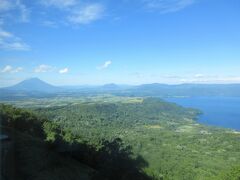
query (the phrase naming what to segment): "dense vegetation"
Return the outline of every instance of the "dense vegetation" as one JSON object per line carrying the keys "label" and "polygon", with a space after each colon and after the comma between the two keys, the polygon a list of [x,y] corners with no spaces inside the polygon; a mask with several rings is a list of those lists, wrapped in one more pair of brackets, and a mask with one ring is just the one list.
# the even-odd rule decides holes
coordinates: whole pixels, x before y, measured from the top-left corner
{"label": "dense vegetation", "polygon": [[91,146],[85,143],[80,143],[75,140],[73,135],[52,122],[42,118],[27,110],[19,109],[6,105],[0,105],[1,133],[9,135],[11,144],[8,149],[9,154],[7,154],[8,157],[3,164],[1,177],[8,179],[15,179],[24,180],[28,179],[41,180],[58,180],[97,179],[151,179],[142,172],[141,168],[145,166],[146,162],[139,156],[134,157],[131,150],[131,146],[125,146],[120,138],[109,141],[103,139],[99,145],[99,147]]}
{"label": "dense vegetation", "polygon": [[[2,127],[12,129],[21,135],[13,137],[17,143],[16,161],[16,165],[22,164],[19,173],[23,179],[44,176],[42,179],[49,177],[58,179],[72,177],[67,179],[79,179],[79,177],[94,179],[240,179],[240,149],[239,144],[240,140],[240,136],[239,132],[223,129],[204,126],[196,123],[195,118],[200,112],[196,110],[184,108],[172,103],[168,103],[156,98],[126,98],[114,100],[111,96],[111,100],[98,99],[97,97],[92,97],[87,101],[73,101],[71,104],[67,98],[66,103],[58,104],[47,107],[42,106],[37,102],[38,106],[34,106],[33,113],[4,105],[1,106]],[[45,158],[45,163],[38,160]],[[53,155],[45,155],[49,153]],[[17,158],[22,156],[25,158]]]}
{"label": "dense vegetation", "polygon": [[75,105],[59,107],[44,108],[38,109],[38,113],[42,113],[42,116],[46,115],[45,116],[59,124],[63,128],[67,129],[75,135],[82,137],[80,138],[93,143],[96,138],[100,139],[105,138],[111,139],[113,137],[125,136],[128,129],[158,125],[161,121],[161,126],[164,124],[168,124],[171,129],[176,128],[173,122],[177,121],[180,124],[195,118],[198,111],[190,109],[186,109],[181,107],[174,104],[167,103],[163,101],[153,98],[149,98],[144,100],[138,101],[131,101],[123,103],[104,103],[100,102],[94,103],[83,103]]}

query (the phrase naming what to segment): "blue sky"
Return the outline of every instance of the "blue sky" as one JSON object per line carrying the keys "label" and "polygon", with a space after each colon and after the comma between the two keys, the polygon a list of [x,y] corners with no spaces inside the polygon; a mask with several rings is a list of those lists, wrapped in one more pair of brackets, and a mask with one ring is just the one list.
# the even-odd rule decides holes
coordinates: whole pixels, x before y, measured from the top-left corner
{"label": "blue sky", "polygon": [[0,0],[0,87],[9,86],[27,78],[37,77],[56,85],[71,85],[115,83],[124,84],[161,83],[175,84],[184,83],[240,83],[240,0],[121,0],[117,1],[111,0],[40,0],[33,1],[25,0]]}

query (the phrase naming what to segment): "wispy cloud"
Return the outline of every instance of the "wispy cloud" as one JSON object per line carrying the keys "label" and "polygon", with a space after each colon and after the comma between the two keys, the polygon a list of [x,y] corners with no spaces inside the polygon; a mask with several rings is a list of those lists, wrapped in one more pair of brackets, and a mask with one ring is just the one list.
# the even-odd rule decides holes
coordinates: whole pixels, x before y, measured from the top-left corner
{"label": "wispy cloud", "polygon": [[0,38],[11,38],[14,36],[9,32],[5,31],[1,29],[0,30]]}
{"label": "wispy cloud", "polygon": [[105,63],[97,67],[98,70],[100,70],[108,68],[112,63],[112,61],[105,61],[107,62],[103,62]]}
{"label": "wispy cloud", "polygon": [[[29,20],[30,14],[30,10],[23,4],[21,0],[0,0],[0,11],[2,18],[6,18],[11,17],[14,19],[12,20],[16,20],[20,22],[28,22]],[[14,13],[14,17],[13,15]]]}
{"label": "wispy cloud", "polygon": [[78,1],[76,0],[42,0],[40,1],[43,5],[48,6],[53,6],[59,8],[66,8],[77,4]]}
{"label": "wispy cloud", "polygon": [[59,72],[60,74],[64,74],[69,72],[69,69],[67,68],[63,68],[65,69],[60,69]]}
{"label": "wispy cloud", "polygon": [[20,14],[20,21],[23,22],[29,22],[30,16],[30,11],[20,0],[16,0],[16,7],[18,10]]}
{"label": "wispy cloud", "polygon": [[13,73],[17,73],[23,71],[23,68],[22,67],[18,67],[12,70]]}
{"label": "wispy cloud", "polygon": [[0,0],[0,12],[8,11],[13,8],[13,6],[12,1],[8,0]]}
{"label": "wispy cloud", "polygon": [[13,66],[8,65],[4,67],[1,71],[2,73],[11,72],[13,68],[11,67]]}
{"label": "wispy cloud", "polygon": [[194,77],[197,78],[203,78],[204,76],[204,74],[195,74]]}
{"label": "wispy cloud", "polygon": [[30,47],[26,44],[22,42],[5,42],[0,40],[0,47],[1,49],[12,50],[22,51],[26,51],[30,50]]}
{"label": "wispy cloud", "polygon": [[81,7],[78,9],[74,10],[70,16],[68,18],[69,22],[71,22],[75,24],[87,24],[100,19],[103,17],[104,11],[104,7],[100,4],[89,4],[82,7]]}
{"label": "wispy cloud", "polygon": [[60,11],[62,11],[65,17],[62,19],[65,19],[66,22],[76,25],[77,24],[88,24],[94,21],[101,19],[103,16],[105,9],[103,5],[104,4],[92,2],[84,2],[77,0],[40,0],[41,4],[45,6],[50,8],[51,7],[56,8]]}
{"label": "wispy cloud", "polygon": [[17,37],[11,33],[4,30],[0,28],[0,49],[11,50],[16,50],[23,51],[30,50],[30,46],[25,43],[18,37]]}
{"label": "wispy cloud", "polygon": [[18,22],[24,23],[29,21],[30,12],[28,8],[23,4],[21,0],[0,0],[0,13],[1,17],[0,30],[0,49],[10,50],[14,50],[23,51],[30,50],[30,46],[24,42],[20,38],[9,32],[5,30],[4,26],[6,21],[11,22]]}
{"label": "wispy cloud", "polygon": [[12,66],[8,65],[6,65],[1,71],[1,73],[17,73],[23,70],[23,68],[22,67],[18,67],[14,68]]}
{"label": "wispy cloud", "polygon": [[179,80],[179,82],[184,83],[239,83],[240,81],[240,76],[233,76],[225,75],[227,76],[212,75],[196,74],[193,76],[187,76],[183,77],[183,75]]}
{"label": "wispy cloud", "polygon": [[42,25],[48,27],[57,28],[58,26],[58,24],[54,21],[46,20],[42,22]]}
{"label": "wispy cloud", "polygon": [[142,1],[147,8],[151,10],[155,10],[160,12],[162,13],[166,13],[175,12],[183,9],[195,3],[197,1],[195,0],[142,0]]}
{"label": "wispy cloud", "polygon": [[40,65],[34,69],[34,72],[37,73],[42,73],[49,72],[53,71],[54,68],[51,66],[45,64],[41,64],[43,65]]}

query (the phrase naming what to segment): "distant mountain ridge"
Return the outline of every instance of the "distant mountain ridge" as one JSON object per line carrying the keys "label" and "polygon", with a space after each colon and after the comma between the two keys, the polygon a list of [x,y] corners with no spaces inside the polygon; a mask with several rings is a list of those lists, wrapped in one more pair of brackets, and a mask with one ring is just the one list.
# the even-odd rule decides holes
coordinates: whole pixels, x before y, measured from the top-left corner
{"label": "distant mountain ridge", "polygon": [[60,88],[47,83],[43,81],[38,78],[30,78],[32,79],[27,79],[15,85],[8,87],[4,88],[5,90],[18,91],[24,91],[29,92],[27,91],[33,92],[31,91],[46,92],[54,92],[59,90]]}
{"label": "distant mountain ridge", "polygon": [[153,83],[155,84],[146,84],[140,85],[133,89],[132,89],[131,93],[135,95],[154,96],[240,96],[240,84],[186,84],[172,85]]}
{"label": "distant mountain ridge", "polygon": [[103,90],[117,90],[121,88],[116,84],[112,83],[111,83],[110,84],[106,84],[101,87]]}
{"label": "distant mountain ridge", "polygon": [[4,88],[0,88],[0,99],[9,99],[31,97],[29,98],[41,97],[72,96],[70,97],[79,96],[85,96],[89,94],[95,95],[104,93],[111,94],[119,96],[140,96],[144,97],[148,96],[157,97],[173,97],[180,96],[178,97],[187,96],[227,96],[240,97],[240,84],[186,84],[172,85],[156,83],[150,84],[144,84],[136,86],[114,84],[114,83],[96,86],[58,86],[54,86],[41,80],[37,78],[32,78],[23,81],[13,86]]}

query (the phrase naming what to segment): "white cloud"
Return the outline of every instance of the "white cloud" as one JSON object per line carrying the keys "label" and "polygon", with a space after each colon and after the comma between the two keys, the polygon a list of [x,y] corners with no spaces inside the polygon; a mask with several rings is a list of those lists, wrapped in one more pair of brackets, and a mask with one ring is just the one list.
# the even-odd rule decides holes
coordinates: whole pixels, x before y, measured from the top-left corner
{"label": "white cloud", "polygon": [[201,76],[187,77],[181,78],[179,81],[182,83],[239,83],[240,81],[240,76],[225,76],[209,75],[203,75],[205,76]]}
{"label": "white cloud", "polygon": [[11,50],[23,51],[27,51],[30,50],[30,47],[26,44],[22,42],[13,42],[15,41],[11,42],[10,40],[10,42],[2,40],[1,38],[0,40],[0,49]]}
{"label": "white cloud", "polygon": [[203,78],[204,76],[204,74],[195,74],[194,77],[197,78]]}
{"label": "white cloud", "polygon": [[13,68],[12,66],[8,65],[6,65],[1,71],[1,73],[17,73],[23,70],[23,68],[21,67]]}
{"label": "white cloud", "polygon": [[30,46],[22,41],[21,38],[18,37],[11,33],[6,31],[3,27],[6,21],[9,22],[28,22],[30,13],[29,9],[23,4],[21,0],[0,0],[0,13],[1,17],[0,21],[0,49],[10,50],[14,50],[23,51],[30,50]]}
{"label": "white cloud", "polygon": [[97,69],[101,70],[104,69],[108,68],[112,63],[112,61],[105,61],[107,62],[103,62],[105,63],[97,67]]}
{"label": "white cloud", "polygon": [[60,68],[59,73],[62,74],[68,73],[69,69],[67,68],[63,68],[65,69],[61,69]]}
{"label": "white cloud", "polygon": [[[40,3],[46,7],[53,7],[58,9],[58,10],[63,12],[65,17],[62,19],[64,19],[69,23],[71,23],[75,25],[78,24],[88,24],[94,21],[101,19],[103,16],[104,10],[105,10],[103,5],[99,3],[89,2],[85,2],[78,0],[41,0]],[[43,22],[46,25],[52,27],[53,24],[47,20]],[[55,24],[54,25],[58,22],[60,20],[54,20]]]}
{"label": "white cloud", "polygon": [[19,38],[15,36],[11,33],[1,29],[0,27],[0,49],[11,50],[16,50],[23,51],[30,50],[30,46],[25,43]]}
{"label": "white cloud", "polygon": [[0,39],[3,38],[10,38],[14,36],[11,34],[11,33],[0,29]]}
{"label": "white cloud", "polygon": [[23,69],[22,67],[18,67],[14,69],[13,68],[12,73],[17,73],[24,70]]}
{"label": "white cloud", "polygon": [[89,4],[85,6],[73,11],[73,12],[68,18],[68,19],[71,23],[78,24],[87,24],[100,19],[102,18],[104,11],[104,7],[100,4]]}
{"label": "white cloud", "polygon": [[0,12],[7,11],[8,11],[13,8],[13,6],[12,1],[8,0],[0,0]]}
{"label": "white cloud", "polygon": [[34,72],[37,73],[43,73],[52,71],[54,68],[53,67],[48,65],[43,64],[41,65],[40,65],[34,69]]}
{"label": "white cloud", "polygon": [[16,0],[16,7],[18,10],[20,14],[20,21],[23,22],[29,22],[30,12],[30,11],[20,0]]}
{"label": "white cloud", "polygon": [[4,67],[1,71],[3,73],[11,72],[13,68],[12,66],[8,65]]}
{"label": "white cloud", "polygon": [[59,8],[64,8],[72,6],[77,4],[77,0],[41,0],[41,3],[46,6],[53,6]]}
{"label": "white cloud", "polygon": [[8,18],[11,17],[15,19],[13,20],[18,20],[20,22],[27,22],[29,21],[30,11],[22,2],[21,0],[0,0],[0,11],[2,14],[0,15],[4,18]]}
{"label": "white cloud", "polygon": [[196,0],[142,0],[142,1],[148,9],[153,10],[154,10],[158,11],[162,13],[166,13],[175,12],[183,9],[195,3]]}

